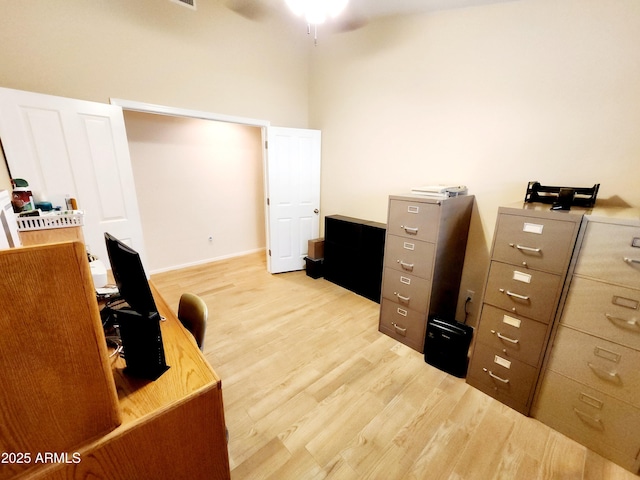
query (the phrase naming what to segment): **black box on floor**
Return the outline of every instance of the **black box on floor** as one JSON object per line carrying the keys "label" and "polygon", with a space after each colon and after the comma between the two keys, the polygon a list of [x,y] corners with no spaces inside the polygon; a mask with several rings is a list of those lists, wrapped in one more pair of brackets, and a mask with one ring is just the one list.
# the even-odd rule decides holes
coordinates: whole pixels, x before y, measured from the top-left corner
{"label": "black box on floor", "polygon": [[317,259],[313,259],[305,256],[306,268],[306,275],[312,278],[317,279],[323,276],[323,264],[324,258]]}
{"label": "black box on floor", "polygon": [[456,377],[465,378],[468,365],[468,352],[473,334],[473,329],[470,325],[463,324],[454,320],[446,320],[435,318],[430,318],[427,323],[427,330],[425,342],[425,361],[431,365]]}

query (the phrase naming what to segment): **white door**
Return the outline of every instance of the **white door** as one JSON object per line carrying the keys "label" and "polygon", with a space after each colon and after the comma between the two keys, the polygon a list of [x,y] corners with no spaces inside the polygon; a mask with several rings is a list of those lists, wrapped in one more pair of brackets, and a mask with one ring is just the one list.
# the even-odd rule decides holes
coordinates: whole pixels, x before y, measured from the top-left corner
{"label": "white door", "polygon": [[12,177],[26,179],[35,197],[57,204],[67,195],[77,198],[79,208],[85,212],[83,234],[90,251],[107,264],[108,260],[103,233],[107,231],[131,246],[139,253],[146,264],[141,226],[122,109],[117,106],[9,89],[0,88],[0,136]]}
{"label": "white door", "polygon": [[311,130],[275,127],[268,127],[267,173],[268,272],[277,273],[304,269],[304,258],[307,254],[309,239],[317,238],[319,233],[321,132],[317,130]]}

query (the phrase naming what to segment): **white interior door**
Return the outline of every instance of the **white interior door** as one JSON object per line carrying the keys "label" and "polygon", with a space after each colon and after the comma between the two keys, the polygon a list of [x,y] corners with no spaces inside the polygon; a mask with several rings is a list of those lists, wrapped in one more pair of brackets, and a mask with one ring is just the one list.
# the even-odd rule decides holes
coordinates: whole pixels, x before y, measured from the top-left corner
{"label": "white interior door", "polygon": [[118,106],[0,88],[0,136],[12,177],[26,179],[36,198],[58,204],[66,194],[76,198],[80,209],[85,212],[83,234],[90,251],[107,264],[108,260],[103,233],[107,231],[134,248],[146,264],[143,239],[122,109]]}
{"label": "white interior door", "polygon": [[268,127],[267,132],[268,143],[267,156],[267,177],[268,269],[272,274],[303,269],[308,248],[308,239],[318,238],[319,230],[321,143],[321,131],[276,127]]}

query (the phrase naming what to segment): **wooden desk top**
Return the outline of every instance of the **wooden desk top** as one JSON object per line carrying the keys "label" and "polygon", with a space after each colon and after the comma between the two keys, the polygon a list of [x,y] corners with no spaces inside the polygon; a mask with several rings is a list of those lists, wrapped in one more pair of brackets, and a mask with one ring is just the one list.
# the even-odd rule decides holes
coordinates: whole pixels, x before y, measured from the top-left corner
{"label": "wooden desk top", "polygon": [[140,379],[125,375],[122,371],[126,365],[124,359],[119,358],[113,362],[113,372],[121,408],[122,422],[121,427],[146,415],[167,407],[201,390],[212,388],[221,388],[221,381],[200,351],[193,337],[182,325],[175,314],[152,283],[151,287],[159,312],[167,320],[160,322],[167,365],[171,367],[155,381]]}

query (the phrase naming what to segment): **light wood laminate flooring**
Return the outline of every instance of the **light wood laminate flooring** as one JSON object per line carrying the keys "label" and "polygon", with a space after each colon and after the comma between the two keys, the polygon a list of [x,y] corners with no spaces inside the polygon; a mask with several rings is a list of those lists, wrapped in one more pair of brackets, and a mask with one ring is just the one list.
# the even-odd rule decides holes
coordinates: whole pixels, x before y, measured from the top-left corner
{"label": "light wood laminate flooring", "polygon": [[426,364],[422,355],[378,332],[379,305],[327,281],[306,276],[304,271],[273,275],[267,273],[264,254],[255,254],[154,275],[151,279],[174,310],[183,291],[203,296],[209,308],[209,322],[203,352],[222,380],[232,479],[386,479],[637,479],[639,478],[532,418],[525,417],[467,385],[464,381]]}

